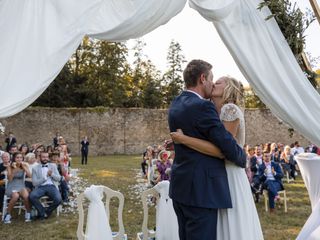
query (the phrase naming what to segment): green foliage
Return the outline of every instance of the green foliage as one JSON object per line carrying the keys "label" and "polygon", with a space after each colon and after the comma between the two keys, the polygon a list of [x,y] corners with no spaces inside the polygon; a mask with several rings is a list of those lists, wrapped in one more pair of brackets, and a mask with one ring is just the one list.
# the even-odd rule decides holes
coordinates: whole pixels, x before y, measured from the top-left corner
{"label": "green foliage", "polygon": [[129,104],[126,106],[131,107],[157,108],[159,108],[162,106],[162,99],[160,81],[160,73],[152,63],[143,52],[143,48],[145,44],[142,40],[138,39],[134,48],[134,56],[133,69],[131,75],[132,81],[131,79],[130,85],[131,95]]}
{"label": "green foliage", "polygon": [[168,59],[169,69],[161,78],[161,74],[143,52],[145,43],[138,39],[134,48],[134,61],[131,67],[127,61],[128,53],[128,49],[125,43],[116,43],[91,39],[86,37],[57,77],[49,87],[32,106],[65,107],[93,107],[97,106],[112,107],[129,107],[160,108],[168,105],[175,96],[179,94],[183,86],[183,82],[181,76],[182,71],[181,64],[185,62],[184,57],[181,53],[181,48],[179,44],[172,41],[169,48]]}
{"label": "green foliage", "polygon": [[168,106],[171,102],[183,89],[184,83],[182,77],[182,73],[183,71],[182,66],[186,61],[179,43],[172,40],[169,47],[167,58],[168,69],[166,73],[164,75],[162,80],[165,86],[165,98],[164,98],[166,106]]}
{"label": "green foliage", "polygon": [[264,2],[260,3],[258,9],[260,9],[266,6],[270,9],[272,15],[268,16],[266,20],[274,17],[278,24],[291,49],[302,69],[306,74],[306,76],[310,82],[316,89],[317,83],[315,79],[315,74],[305,69],[301,55],[304,49],[305,43],[305,31],[315,19],[315,17],[313,13],[310,9],[306,9],[306,12],[302,12],[297,6],[297,4],[292,2],[288,0],[264,0]]}
{"label": "green foliage", "polygon": [[266,108],[266,106],[258,96],[257,96],[253,90],[253,89],[249,88],[251,89],[246,89],[244,94],[245,102],[245,108]]}
{"label": "green foliage", "polygon": [[74,91],[74,83],[73,85],[74,80],[73,76],[70,70],[70,64],[66,64],[56,78],[50,85],[46,90],[32,105],[35,106],[58,107],[72,107],[75,96],[69,93],[75,92]]}
{"label": "green foliage", "polygon": [[291,1],[287,0],[266,0],[259,5],[260,9],[265,6],[269,8],[272,13],[267,19],[273,18],[274,16],[279,26],[291,49],[293,53],[297,56],[303,51],[305,43],[305,31],[309,26],[315,19],[315,18],[310,9],[309,9],[304,13],[297,7],[296,3],[292,3]]}

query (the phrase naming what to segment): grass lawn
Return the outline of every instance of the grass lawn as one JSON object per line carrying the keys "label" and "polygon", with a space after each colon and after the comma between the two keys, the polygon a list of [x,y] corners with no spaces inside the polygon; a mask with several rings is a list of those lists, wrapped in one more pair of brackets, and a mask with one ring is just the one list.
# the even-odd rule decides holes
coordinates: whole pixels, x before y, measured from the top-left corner
{"label": "grass lawn", "polygon": [[[89,184],[104,185],[123,193],[125,197],[125,202],[123,216],[125,229],[129,239],[135,239],[136,233],[141,231],[142,219],[142,205],[140,201],[139,188],[135,187],[138,184],[136,176],[139,171],[141,156],[134,155],[130,156],[116,155],[109,156],[90,158],[87,166],[83,167],[79,162],[79,158],[73,157],[72,168],[80,168],[79,176],[83,177]],[[311,207],[307,192],[300,175],[295,183],[285,184],[288,199],[288,213],[284,213],[283,205],[276,213],[271,215],[264,210],[264,202],[262,201],[256,205],[262,226],[265,240],[286,240],[295,239],[306,221],[311,212]],[[12,224],[8,225],[0,224],[0,239],[8,240],[15,239],[17,240],[22,239],[26,240],[31,239],[39,240],[46,239],[76,239],[76,234],[78,219],[78,215],[70,213],[68,214],[62,214],[58,217],[53,215],[50,219],[43,221],[36,221],[29,223],[24,223],[23,216],[18,216],[13,218]],[[116,201],[111,201],[111,217],[115,216]],[[153,217],[151,217],[150,229],[154,224],[155,219],[154,211],[150,211]],[[111,226],[113,230],[117,230],[117,225],[112,217],[111,222]]]}

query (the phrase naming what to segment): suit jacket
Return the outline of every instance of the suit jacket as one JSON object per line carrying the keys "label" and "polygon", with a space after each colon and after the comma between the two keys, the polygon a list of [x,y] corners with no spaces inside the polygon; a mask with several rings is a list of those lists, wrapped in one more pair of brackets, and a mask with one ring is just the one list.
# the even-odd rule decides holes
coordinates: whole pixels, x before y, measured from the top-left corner
{"label": "suit jacket", "polygon": [[10,142],[10,138],[9,137],[5,139],[6,144],[7,142],[6,151],[9,152],[11,146],[15,145],[16,143],[16,139],[17,138],[13,137]]}
{"label": "suit jacket", "polygon": [[257,164],[257,160],[256,156],[252,156],[250,159],[250,167],[251,173],[252,171],[255,175],[258,171]]}
{"label": "suit jacket", "polygon": [[81,142],[81,151],[84,152],[88,152],[89,143],[87,140],[85,143],[83,139]]}
{"label": "suit jacket", "polygon": [[[175,158],[172,167],[170,189],[169,193],[171,198],[176,201],[185,205],[190,206],[208,208],[230,208],[232,206],[225,164],[224,160],[209,156],[196,151],[181,144],[174,144],[175,154]],[[192,92],[185,91],[173,101],[169,111],[169,116],[168,120],[171,132],[181,128],[185,134],[189,136],[209,141],[216,145],[222,152],[227,159],[244,168],[246,165],[246,156],[243,150],[236,142],[230,133],[226,131],[213,104],[209,101],[200,98]]]}
{"label": "suit jacket", "polygon": [[[43,177],[42,172],[42,164],[39,164],[33,168],[32,171],[32,182],[35,188],[36,187],[37,187],[44,183],[47,180]],[[61,176],[58,171],[57,166],[57,165],[52,163],[48,163],[48,169],[52,171],[52,175],[50,177],[55,185],[57,186],[60,180],[61,180]]]}
{"label": "suit jacket", "polygon": [[[273,167],[276,173],[275,177],[274,175],[275,181],[279,182],[281,186],[281,190],[285,189],[284,188],[282,181],[283,176],[284,176],[280,166],[279,164],[275,162],[271,162],[271,168]],[[267,178],[264,174],[266,167],[265,163],[263,162],[259,167],[259,174],[261,182],[266,182]]]}

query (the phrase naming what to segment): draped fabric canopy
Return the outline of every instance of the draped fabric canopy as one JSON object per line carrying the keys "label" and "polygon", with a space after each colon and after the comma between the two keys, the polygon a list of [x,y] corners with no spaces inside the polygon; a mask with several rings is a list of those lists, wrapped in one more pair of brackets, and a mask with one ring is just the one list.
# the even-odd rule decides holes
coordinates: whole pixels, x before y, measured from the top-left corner
{"label": "draped fabric canopy", "polygon": [[[186,0],[42,0],[0,0],[0,32],[4,34],[0,40],[0,105],[0,118],[10,116],[22,110],[33,102],[50,84],[79,45],[84,35],[111,41],[120,41],[139,37],[166,23],[184,8]],[[314,143],[320,145],[320,139],[317,135],[320,131],[320,97],[303,74],[274,19],[266,21],[265,18],[271,14],[268,9],[257,10],[259,0],[189,0],[189,5],[196,10],[205,18],[213,24],[240,69],[258,95],[274,114],[290,125]]]}

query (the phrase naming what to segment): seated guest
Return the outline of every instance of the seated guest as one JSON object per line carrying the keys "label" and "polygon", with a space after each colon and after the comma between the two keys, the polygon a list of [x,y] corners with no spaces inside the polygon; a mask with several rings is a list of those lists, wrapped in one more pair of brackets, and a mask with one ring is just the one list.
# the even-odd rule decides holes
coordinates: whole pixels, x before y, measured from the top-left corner
{"label": "seated guest", "polygon": [[301,154],[299,153],[304,153],[304,151],[305,151],[303,147],[302,148],[297,140],[294,144],[294,145],[291,149],[291,154],[294,155]]}
{"label": "seated guest", "polygon": [[141,166],[142,172],[144,177],[147,177],[147,170],[146,168],[151,165],[152,156],[153,152],[153,148],[150,146],[149,145],[143,153],[142,156]]}
{"label": "seated guest", "polygon": [[252,166],[256,167],[257,161],[255,154],[255,148],[249,146],[247,152],[247,159],[246,174],[250,183],[252,183],[252,180],[254,172],[251,170]]}
{"label": "seated guest", "polygon": [[171,165],[172,165],[170,161],[169,162],[170,153],[169,151],[163,150],[159,153],[159,159],[156,164],[157,170],[159,173],[159,175],[156,181],[156,183],[157,183],[164,180],[169,180],[170,176],[169,173],[171,169]]}
{"label": "seated guest", "polygon": [[264,152],[263,155],[263,162],[261,166],[259,168],[260,179],[263,184],[263,188],[267,190],[269,192],[268,193],[270,212],[273,212],[275,208],[275,200],[279,199],[278,191],[284,190],[284,188],[282,182],[283,174],[281,168],[279,164],[275,162],[271,162],[271,159],[270,152]]}
{"label": "seated guest", "polygon": [[10,164],[10,157],[9,153],[5,152],[3,152],[2,155],[2,163],[0,165],[0,212],[2,212],[3,206],[3,200],[5,192],[5,181],[7,172],[7,168]]}
{"label": "seated guest", "polygon": [[255,195],[255,202],[258,203],[260,199],[261,191],[261,183],[259,173],[259,168],[262,163],[262,155],[259,162],[259,160],[256,153],[257,151],[260,155],[260,147],[251,147],[253,148],[249,148],[248,153],[249,162],[250,166],[250,170],[251,176],[250,174],[251,179],[249,179],[250,184],[252,193]]}
{"label": "seated guest", "polygon": [[29,153],[29,148],[27,144],[22,144],[19,149],[19,151],[23,156],[24,158],[25,156],[25,155]]}
{"label": "seated guest", "polygon": [[45,146],[41,144],[39,145],[37,145],[34,151],[36,160],[36,162],[40,163],[40,156],[41,152],[44,152],[45,150]]}
{"label": "seated guest", "polygon": [[58,152],[52,152],[50,155],[50,162],[56,164],[59,173],[62,177],[59,183],[59,190],[64,204],[68,202],[69,202],[68,196],[69,194],[69,188],[68,183],[70,179],[70,177],[66,168],[65,167],[63,162],[61,158],[60,160],[60,153]]}
{"label": "seated guest", "polygon": [[[30,200],[33,206],[37,209],[38,213],[38,218],[43,219],[49,217],[54,210],[58,207],[61,202],[61,196],[54,182],[59,182],[62,178],[59,173],[56,164],[48,163],[49,159],[49,156],[47,152],[41,152],[40,157],[40,162],[42,163],[33,168],[32,173],[32,181],[35,188],[30,194]],[[40,198],[44,196],[48,196],[52,200],[52,204],[46,209],[41,205]]]}
{"label": "seated guest", "polygon": [[50,155],[53,151],[53,146],[49,145],[46,147],[46,152]]}
{"label": "seated guest", "polygon": [[281,164],[284,171],[284,172],[288,172],[290,177],[291,178],[295,180],[295,173],[296,171],[295,166],[295,162],[294,157],[291,153],[291,149],[289,145],[285,146],[284,151],[281,156]]}
{"label": "seated guest", "polygon": [[18,149],[17,145],[14,145],[10,146],[9,152],[10,156],[11,163],[13,159],[13,156],[17,151],[18,153]]}
{"label": "seated guest", "polygon": [[11,223],[11,213],[14,206],[20,197],[23,199],[26,210],[25,218],[25,222],[31,222],[31,213],[30,215],[31,208],[30,203],[28,198],[29,194],[25,186],[25,176],[30,177],[30,173],[27,164],[23,162],[23,155],[19,152],[13,153],[13,160],[11,164],[7,166],[7,170],[8,182],[5,194],[10,197],[10,201],[8,205],[7,212],[4,219],[4,223],[8,224]]}
{"label": "seated guest", "polygon": [[61,144],[60,158],[63,159],[64,166],[68,171],[69,173],[69,167],[71,167],[71,160],[69,152],[67,145],[67,144],[63,143],[65,144]]}
{"label": "seated guest", "polygon": [[34,187],[32,183],[32,171],[34,167],[38,165],[38,163],[36,161],[35,154],[33,153],[28,153],[25,157],[25,161],[28,165],[30,173],[31,173],[31,176],[26,178],[25,181],[25,185],[28,191],[30,192],[32,191]]}

